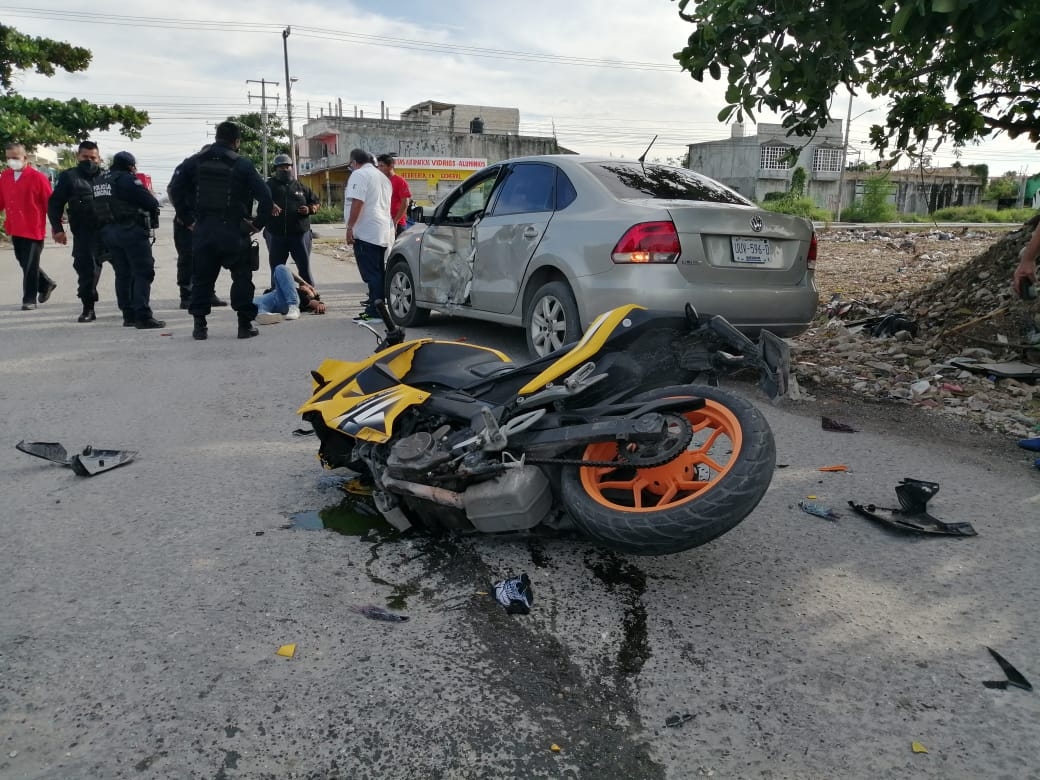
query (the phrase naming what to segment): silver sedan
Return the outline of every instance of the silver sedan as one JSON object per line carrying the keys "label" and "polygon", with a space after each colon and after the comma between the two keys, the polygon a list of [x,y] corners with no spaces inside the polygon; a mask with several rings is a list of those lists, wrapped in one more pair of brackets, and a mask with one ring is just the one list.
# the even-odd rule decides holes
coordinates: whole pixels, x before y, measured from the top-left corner
{"label": "silver sedan", "polygon": [[476,172],[450,193],[427,217],[401,235],[388,253],[386,292],[391,316],[404,327],[425,324],[432,311],[525,327],[530,352],[540,357],[574,341],[598,314],[627,302],[670,312],[682,312],[688,302],[703,315],[721,315],[752,337],[764,328],[784,337],[803,333],[814,316],[819,298],[814,280],[817,244],[810,221],[766,211],[718,182],[684,168],[575,155],[554,155],[508,159]]}

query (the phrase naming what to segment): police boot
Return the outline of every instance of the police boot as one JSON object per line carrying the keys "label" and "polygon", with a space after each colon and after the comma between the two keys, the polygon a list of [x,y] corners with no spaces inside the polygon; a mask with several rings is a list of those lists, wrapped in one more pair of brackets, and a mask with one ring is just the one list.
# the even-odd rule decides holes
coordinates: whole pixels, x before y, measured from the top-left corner
{"label": "police boot", "polygon": [[195,340],[206,340],[208,336],[208,330],[206,317],[197,315],[194,318],[194,326],[192,335]]}
{"label": "police boot", "polygon": [[242,318],[239,318],[238,323],[238,339],[245,339],[257,336],[259,332],[256,327],[254,327],[251,320]]}
{"label": "police boot", "polygon": [[165,321],[159,320],[149,315],[148,317],[136,320],[135,325],[136,329],[156,329],[165,327]]}
{"label": "police boot", "polygon": [[96,320],[96,316],[93,303],[88,304],[86,302],[83,306],[82,314],[78,317],[77,322],[81,323],[92,322]]}

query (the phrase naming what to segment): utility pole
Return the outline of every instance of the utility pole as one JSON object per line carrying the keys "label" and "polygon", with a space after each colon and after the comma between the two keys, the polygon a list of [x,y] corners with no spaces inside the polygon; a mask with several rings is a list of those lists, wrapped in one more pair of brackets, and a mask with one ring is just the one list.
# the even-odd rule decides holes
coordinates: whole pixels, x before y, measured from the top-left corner
{"label": "utility pole", "polygon": [[[262,143],[263,173],[264,177],[268,176],[270,172],[268,164],[268,144],[269,128],[266,98],[266,85],[271,84],[278,87],[278,82],[267,81],[263,78],[259,80],[246,80],[246,83],[261,83],[261,133]],[[249,92],[248,97],[251,103],[254,96]]]}
{"label": "utility pole", "polygon": [[843,202],[843,191],[846,165],[847,147],[848,147],[853,96],[850,90],[847,114],[844,131],[844,139],[841,154],[841,162],[838,183],[838,196],[835,222],[840,222]]}
{"label": "utility pole", "polygon": [[287,41],[291,31],[291,27],[287,26],[282,32],[283,42],[283,50],[286,84],[286,106],[288,130],[290,145],[290,149],[289,154],[295,171],[296,165],[295,148],[292,117],[291,88],[292,81],[289,75],[289,69],[287,49]]}

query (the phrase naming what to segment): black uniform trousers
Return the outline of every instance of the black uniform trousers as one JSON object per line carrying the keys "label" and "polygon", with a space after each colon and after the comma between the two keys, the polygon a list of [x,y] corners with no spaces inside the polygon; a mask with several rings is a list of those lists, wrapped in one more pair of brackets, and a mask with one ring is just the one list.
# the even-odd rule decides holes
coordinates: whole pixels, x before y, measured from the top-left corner
{"label": "black uniform trousers", "polygon": [[40,268],[40,261],[44,244],[44,240],[38,240],[16,236],[11,236],[14,252],[23,273],[23,304],[36,304],[38,294],[55,285],[54,281]]}
{"label": "black uniform trousers", "polygon": [[72,249],[73,267],[77,275],[77,296],[85,306],[92,306],[99,298],[97,291],[103,263],[108,257],[108,253],[101,237],[100,229],[91,227],[87,228],[82,227],[73,231],[73,245]]}
{"label": "black uniform trousers", "polygon": [[105,225],[102,230],[102,238],[109,251],[115,277],[115,289],[118,306],[122,310],[124,321],[143,321],[153,317],[150,302],[150,290],[155,274],[149,231],[139,223],[117,223]]}
{"label": "black uniform trousers", "polygon": [[258,311],[253,301],[255,290],[252,279],[252,265],[249,251],[251,242],[249,236],[242,233],[239,223],[231,223],[218,218],[203,217],[194,225],[192,246],[193,256],[190,303],[187,311],[194,316],[204,316],[209,315],[216,281],[222,268],[226,268],[231,275],[230,304],[237,314],[240,321],[247,322],[255,319]]}
{"label": "black uniform trousers", "polygon": [[175,218],[173,225],[173,238],[177,256],[176,275],[181,301],[185,302],[190,300],[193,250],[193,240],[192,231]]}
{"label": "black uniform trousers", "polygon": [[314,286],[314,281],[311,273],[309,259],[310,252],[309,248],[310,229],[305,232],[276,233],[271,231],[266,232],[273,286],[273,274],[275,267],[286,263],[289,256],[291,255],[297,267],[300,277],[309,284]]}

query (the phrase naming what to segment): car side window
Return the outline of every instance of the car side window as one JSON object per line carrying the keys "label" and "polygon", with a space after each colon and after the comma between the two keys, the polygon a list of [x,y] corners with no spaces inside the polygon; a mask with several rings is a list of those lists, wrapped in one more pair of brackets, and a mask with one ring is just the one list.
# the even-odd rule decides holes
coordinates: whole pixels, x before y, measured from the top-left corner
{"label": "car side window", "polygon": [[497,179],[497,172],[471,184],[467,183],[454,197],[452,201],[448,203],[444,216],[445,221],[453,223],[460,223],[471,222],[484,212]]}
{"label": "car side window", "polygon": [[576,199],[577,195],[576,189],[570,180],[562,170],[557,170],[556,193],[556,210],[561,210],[565,208]]}
{"label": "car side window", "polygon": [[557,170],[555,166],[541,163],[520,163],[513,166],[502,184],[493,212],[494,216],[552,211],[554,207],[556,174]]}

